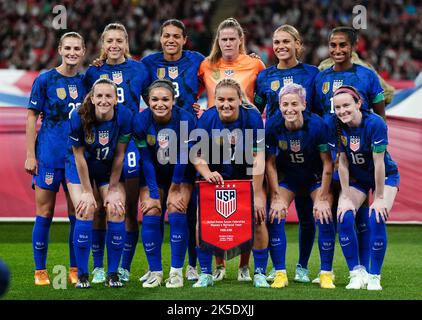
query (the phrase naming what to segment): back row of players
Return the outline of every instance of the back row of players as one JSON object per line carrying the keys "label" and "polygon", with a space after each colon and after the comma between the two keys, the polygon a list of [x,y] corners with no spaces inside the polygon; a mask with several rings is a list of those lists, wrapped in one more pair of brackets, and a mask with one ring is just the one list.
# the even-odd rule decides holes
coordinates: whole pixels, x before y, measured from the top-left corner
{"label": "back row of players", "polygon": [[[255,227],[254,232],[254,286],[280,288],[288,285],[285,263],[286,242],[284,223],[289,205],[295,199],[299,222],[299,258],[294,279],[300,282],[310,282],[308,264],[317,225],[321,264],[320,276],[315,280],[323,288],[335,288],[332,268],[336,230],[337,211],[339,239],[350,271],[350,282],[346,288],[381,290],[380,275],[387,242],[385,224],[398,189],[399,177],[397,167],[385,150],[388,143],[384,109],[384,93],[377,76],[371,69],[352,63],[352,53],[357,40],[355,30],[345,27],[334,28],[329,37],[329,51],[334,64],[320,73],[316,67],[298,62],[303,45],[299,32],[289,24],[280,27],[273,33],[273,48],[279,64],[266,69],[260,59],[246,55],[243,30],[235,19],[229,18],[219,25],[210,55],[206,58],[199,53],[182,50],[187,38],[183,22],[174,19],[163,22],[160,33],[162,51],[143,58],[140,62],[130,59],[128,36],[123,24],[108,24],[101,37],[102,47],[98,66],[90,66],[85,75],[77,74],[85,51],[84,39],[76,32],[68,32],[61,37],[58,50],[62,58],[61,65],[40,75],[34,82],[28,109],[26,171],[33,175],[36,201],[36,218],[33,231],[33,244],[36,285],[48,285],[50,281],[46,267],[49,230],[54,212],[56,194],[61,183],[66,194],[71,225],[69,238],[70,260],[69,280],[79,288],[90,288],[88,263],[91,247],[94,266],[92,282],[120,288],[128,278],[139,235],[138,217],[138,200],[143,213],[142,240],[149,267],[148,271],[141,279],[144,287],[156,287],[163,283],[161,251],[164,214],[167,209],[170,228],[171,268],[166,287],[183,287],[182,269],[187,250],[190,258],[186,274],[187,280],[197,280],[193,287],[206,287],[225,277],[225,261],[216,258],[217,268],[212,276],[212,254],[196,246],[195,235],[196,213],[195,169],[203,179],[220,185],[226,179],[252,179],[247,169],[253,169]],[[188,133],[196,127],[206,130],[214,142],[230,140],[228,153],[222,152],[219,164],[210,164],[212,149],[197,155],[188,166],[183,160],[194,146],[191,142],[179,151],[176,164],[161,165],[158,158],[170,156],[160,151],[175,143],[181,145],[180,136],[172,137],[159,130],[170,129],[179,134],[182,123],[187,123]],[[238,280],[249,281],[249,252],[244,252],[240,258]],[[203,111],[196,100],[204,89],[208,98],[208,109]],[[244,132],[253,129],[255,141],[247,151]],[[266,112],[265,143],[257,138],[259,129],[264,129],[261,112]],[[370,210],[364,203],[371,188],[375,195]],[[242,150],[243,165],[234,162],[236,150]],[[270,252],[274,268],[266,277],[266,268]],[[141,93],[149,108],[139,114]],[[212,136],[212,129],[230,129],[222,136]],[[249,152],[258,164],[251,168],[246,160]],[[338,175],[333,175],[333,160],[338,154]],[[105,245],[107,249],[107,278],[103,266]],[[36,123],[41,113],[42,125],[37,136]],[[201,275],[196,270],[197,257],[201,268]]]}

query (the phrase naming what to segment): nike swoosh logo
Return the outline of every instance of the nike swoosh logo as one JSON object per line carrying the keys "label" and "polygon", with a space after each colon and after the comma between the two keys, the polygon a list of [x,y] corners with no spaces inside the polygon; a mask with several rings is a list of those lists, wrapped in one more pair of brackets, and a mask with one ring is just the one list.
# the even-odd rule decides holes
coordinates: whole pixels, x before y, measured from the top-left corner
{"label": "nike swoosh logo", "polygon": [[325,251],[331,250],[334,248],[331,247],[327,248],[323,247],[320,248]]}
{"label": "nike swoosh logo", "polygon": [[81,241],[79,238],[77,241],[79,243],[84,243],[89,241],[87,240]]}
{"label": "nike swoosh logo", "polygon": [[80,141],[79,140],[78,138],[75,138],[71,136],[69,136],[72,140],[76,141]]}
{"label": "nike swoosh logo", "polygon": [[154,250],[156,248],[153,248],[149,249],[145,249],[146,252],[150,252]]}
{"label": "nike swoosh logo", "polygon": [[344,244],[340,243],[341,246],[344,247],[350,244],[351,242]]}
{"label": "nike swoosh logo", "polygon": [[380,248],[376,248],[372,247],[372,250],[377,251],[384,249],[382,247]]}
{"label": "nike swoosh logo", "polygon": [[275,246],[281,245],[280,241],[279,243],[271,244],[272,247],[276,247]]}
{"label": "nike swoosh logo", "polygon": [[182,241],[181,239],[179,240],[175,240],[171,239],[171,242],[174,243],[178,243]]}
{"label": "nike swoosh logo", "polygon": [[114,245],[119,245],[122,243],[120,242],[116,242],[112,241],[111,243]]}
{"label": "nike swoosh logo", "polygon": [[258,143],[262,142],[262,141],[266,139],[264,138],[261,139],[256,141]]}
{"label": "nike swoosh logo", "polygon": [[382,142],[383,140],[384,142],[384,139],[380,139],[382,140],[374,141],[374,144],[378,144]]}
{"label": "nike swoosh logo", "polygon": [[128,173],[132,173],[138,171],[136,169],[134,170],[128,170]]}
{"label": "nike swoosh logo", "polygon": [[45,249],[45,247],[41,247],[35,246],[36,251],[37,250],[41,250]]}
{"label": "nike swoosh logo", "polygon": [[37,101],[32,101],[31,99],[31,103],[35,105],[37,105]]}
{"label": "nike swoosh logo", "polygon": [[328,145],[329,145],[334,148],[335,146],[335,144],[328,143]]}

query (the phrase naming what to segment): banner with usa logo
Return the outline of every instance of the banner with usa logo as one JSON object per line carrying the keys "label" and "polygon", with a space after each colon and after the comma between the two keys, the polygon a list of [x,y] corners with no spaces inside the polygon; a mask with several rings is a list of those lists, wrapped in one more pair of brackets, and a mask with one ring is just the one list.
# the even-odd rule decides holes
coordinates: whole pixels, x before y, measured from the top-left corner
{"label": "banner with usa logo", "polygon": [[253,240],[253,192],[251,180],[225,180],[223,185],[217,185],[202,181],[198,182],[199,193],[199,243],[202,248],[226,259],[230,259],[252,248]]}

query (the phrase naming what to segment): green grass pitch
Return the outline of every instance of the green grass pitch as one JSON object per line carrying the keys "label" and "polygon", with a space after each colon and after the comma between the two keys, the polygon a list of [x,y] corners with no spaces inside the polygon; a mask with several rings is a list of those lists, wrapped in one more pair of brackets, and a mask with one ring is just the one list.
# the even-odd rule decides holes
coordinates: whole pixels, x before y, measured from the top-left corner
{"label": "green grass pitch", "polygon": [[[125,300],[130,299],[153,300],[282,300],[319,300],[323,299],[350,300],[422,300],[422,226],[408,226],[388,225],[388,246],[382,273],[382,283],[384,290],[380,292],[372,292],[364,290],[349,291],[344,288],[348,282],[348,274],[345,260],[337,241],[334,264],[337,288],[333,290],[324,290],[313,284],[300,284],[293,281],[295,265],[298,257],[298,226],[294,224],[286,224],[287,242],[288,240],[286,263],[289,280],[289,287],[282,289],[254,289],[251,283],[236,281],[238,257],[227,262],[228,276],[224,281],[215,283],[214,287],[199,289],[191,287],[192,283],[186,281],[183,289],[168,289],[164,286],[152,289],[142,288],[138,278],[148,269],[141,242],[139,242],[132,266],[131,281],[122,289],[111,289],[102,285],[94,285],[88,290],[78,290],[67,284],[66,289],[55,289],[51,286],[45,287],[36,287],[33,283],[33,265],[31,238],[32,223],[0,223],[0,256],[8,265],[12,274],[11,286],[8,292],[2,299],[9,300],[30,300],[34,299],[51,300],[72,300],[76,299],[87,300]],[[67,240],[69,225],[65,223],[52,223],[47,264],[51,279],[55,276],[52,269],[56,265],[68,265],[68,247]],[[166,279],[170,266],[170,249],[168,239],[168,225],[166,225],[166,234],[163,246],[163,266]],[[309,266],[311,278],[315,278],[319,269],[319,252],[315,242]],[[253,266],[252,256],[249,266]],[[267,270],[271,268],[270,261]]]}

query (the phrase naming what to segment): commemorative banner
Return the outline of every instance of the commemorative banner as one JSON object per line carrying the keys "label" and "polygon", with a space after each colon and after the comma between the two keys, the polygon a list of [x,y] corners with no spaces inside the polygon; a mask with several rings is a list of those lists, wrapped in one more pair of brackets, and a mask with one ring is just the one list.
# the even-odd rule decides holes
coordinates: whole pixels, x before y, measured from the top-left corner
{"label": "commemorative banner", "polygon": [[199,213],[198,217],[199,225],[199,245],[204,249],[226,259],[230,259],[242,253],[251,249],[253,244],[253,189],[251,180],[225,180],[223,185],[217,185],[202,181],[198,182],[199,193]]}

